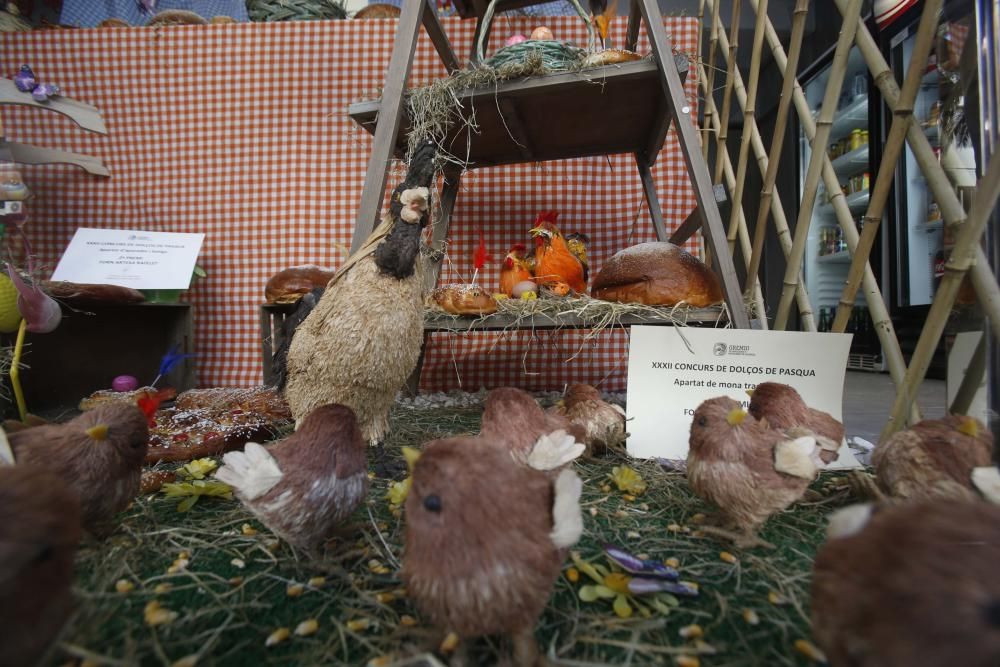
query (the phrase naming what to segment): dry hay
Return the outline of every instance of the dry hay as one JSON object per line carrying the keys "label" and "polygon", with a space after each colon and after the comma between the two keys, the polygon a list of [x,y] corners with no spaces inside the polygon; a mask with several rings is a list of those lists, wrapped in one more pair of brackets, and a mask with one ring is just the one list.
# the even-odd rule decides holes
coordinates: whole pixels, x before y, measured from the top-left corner
{"label": "dry hay", "polygon": [[[366,505],[354,515],[355,526],[324,562],[312,565],[276,539],[235,502],[206,497],[187,513],[176,513],[177,500],[160,495],[138,498],[113,538],[84,546],[78,556],[77,611],[63,636],[58,665],[68,654],[108,664],[170,664],[193,655],[199,665],[290,664],[391,664],[431,650],[433,639],[397,579],[404,532],[403,516],[393,515],[385,496],[391,481],[375,479]],[[586,534],[576,549],[585,560],[604,563],[601,547],[608,542],[657,559],[678,558],[682,577],[700,583],[701,597],[683,600],[665,616],[618,618],[607,601],[585,603],[577,596],[581,585],[562,577],[535,632],[545,652],[560,665],[632,664],[672,664],[676,654],[716,651],[701,664],[716,666],[808,664],[794,653],[794,640],[809,637],[808,592],[812,556],[822,535],[825,513],[848,499],[841,490],[773,517],[761,536],[779,546],[775,551],[738,551],[725,544],[697,536],[696,514],[710,510],[690,493],[682,473],[664,471],[656,462],[609,460],[580,462]],[[480,408],[420,410],[396,407],[387,451],[441,436],[478,430]],[[607,482],[613,465],[631,464],[648,482],[647,492],[631,501]],[[279,626],[291,629],[311,617],[318,621],[318,630],[310,636],[294,636],[273,648],[264,648],[266,638]],[[144,622],[143,608],[153,599],[178,616],[170,624],[151,627]],[[494,639],[474,644],[475,664],[493,664],[499,645]],[[679,629],[694,622],[704,627],[706,645],[696,648],[678,635]],[[748,626],[742,615],[744,607],[756,610],[761,623]],[[129,593],[117,593],[115,585],[122,578],[136,585]],[[304,584],[303,594],[291,598],[286,591],[291,584]],[[723,548],[739,558],[734,565],[719,559]],[[773,591],[782,595],[782,604],[772,604],[767,597]],[[172,568],[183,553],[189,562],[183,567]],[[828,489],[832,475],[814,487]],[[320,575],[326,581],[307,583]]]}

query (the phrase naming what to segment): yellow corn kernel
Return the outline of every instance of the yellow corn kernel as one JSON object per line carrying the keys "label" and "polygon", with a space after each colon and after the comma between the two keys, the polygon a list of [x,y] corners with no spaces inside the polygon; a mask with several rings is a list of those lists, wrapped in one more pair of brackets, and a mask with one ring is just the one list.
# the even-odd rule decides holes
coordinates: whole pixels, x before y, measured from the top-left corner
{"label": "yellow corn kernel", "polygon": [[693,531],[692,530],[688,525],[687,527],[686,525],[681,527],[681,531],[685,533],[690,533]]}
{"label": "yellow corn kernel", "polygon": [[376,594],[376,599],[379,603],[386,604],[393,602],[395,600],[395,596],[390,592],[384,592]]}
{"label": "yellow corn kernel", "polygon": [[316,618],[311,618],[299,623],[294,630],[294,634],[298,636],[308,636],[316,632],[318,628],[318,622]]}
{"label": "yellow corn kernel", "polygon": [[144,607],[144,619],[147,625],[154,626],[171,624],[178,617],[178,613],[162,607],[158,600],[152,600]]}
{"label": "yellow corn kernel", "polygon": [[798,652],[814,662],[819,662],[823,663],[827,662],[825,654],[810,641],[803,639],[799,639],[794,642],[794,647]]}
{"label": "yellow corn kernel", "polygon": [[326,581],[325,577],[320,576],[316,576],[309,579],[307,583],[310,587],[317,588],[322,587]]}
{"label": "yellow corn kernel", "polygon": [[238,558],[234,558],[229,563],[238,569],[242,569],[245,568],[246,564],[244,560]]}
{"label": "yellow corn kernel", "polygon": [[276,539],[270,540],[265,543],[265,548],[269,551],[273,553],[277,551],[280,547],[280,541]]}
{"label": "yellow corn kernel", "polygon": [[628,502],[633,502],[636,500],[636,496],[635,496],[631,494],[623,494],[623,499],[627,501]]}
{"label": "yellow corn kernel", "polygon": [[611,489],[610,485],[606,484],[605,484],[601,486],[601,491],[605,493],[610,493]]}
{"label": "yellow corn kernel", "polygon": [[667,530],[673,532],[679,532],[681,531],[681,527],[680,525],[675,523],[672,523],[667,526]]}
{"label": "yellow corn kernel", "polygon": [[291,634],[289,628],[285,627],[280,627],[271,633],[267,638],[265,642],[265,647],[271,647],[287,640]]}
{"label": "yellow corn kernel", "polygon": [[304,586],[301,584],[289,584],[286,589],[286,595],[289,597],[297,597],[302,595],[304,591]]}
{"label": "yellow corn kernel", "polygon": [[258,531],[249,524],[244,522],[241,527],[241,531],[243,535],[248,536],[253,536],[258,534]]}
{"label": "yellow corn kernel", "polygon": [[366,667],[385,667],[392,663],[392,657],[387,655],[382,655],[371,659],[367,664]]}
{"label": "yellow corn kernel", "polygon": [[697,582],[689,581],[682,581],[678,583],[680,583],[691,588],[696,591],[700,590],[699,589],[699,585]]}
{"label": "yellow corn kernel", "polygon": [[700,524],[704,522],[706,518],[706,515],[702,513],[696,513],[690,517],[689,522],[696,524]]}
{"label": "yellow corn kernel", "polygon": [[199,657],[195,654],[191,654],[171,663],[170,667],[195,667]]}
{"label": "yellow corn kernel", "polygon": [[771,604],[776,605],[782,605],[788,602],[787,598],[779,592],[771,590],[768,594],[768,600]]}
{"label": "yellow corn kernel", "polygon": [[414,626],[418,623],[415,618],[409,615],[402,615],[399,622],[401,626],[410,627]]}
{"label": "yellow corn kernel", "polygon": [[228,581],[229,584],[234,587],[238,587],[243,583],[244,579],[242,576],[234,576],[236,577],[231,577]]}
{"label": "yellow corn kernel", "polygon": [[168,583],[161,583],[156,585],[154,589],[154,593],[159,595],[164,594],[170,591],[172,587],[172,585]]}
{"label": "yellow corn kernel", "polygon": [[455,632],[450,632],[441,643],[439,650],[443,653],[451,653],[457,648],[460,641],[459,637]]}
{"label": "yellow corn kernel", "polygon": [[675,664],[679,667],[700,667],[700,662],[698,658],[694,656],[682,655],[678,655],[675,659]]}
{"label": "yellow corn kernel", "polygon": [[628,531],[625,536],[629,539],[633,539],[637,540],[642,538],[639,532],[635,531]]}
{"label": "yellow corn kernel", "polygon": [[738,563],[738,558],[733,554],[727,551],[723,551],[719,553],[719,558],[723,561],[732,564]]}
{"label": "yellow corn kernel", "polygon": [[354,632],[357,632],[365,630],[369,627],[370,623],[369,619],[365,618],[355,619],[348,621],[346,625],[348,629]]}
{"label": "yellow corn kernel", "polygon": [[678,558],[674,557],[670,557],[664,561],[665,565],[670,566],[668,567],[676,568],[680,567],[680,562]]}
{"label": "yellow corn kernel", "polygon": [[699,624],[691,624],[680,629],[679,633],[682,638],[689,639],[696,639],[704,636],[704,630]]}
{"label": "yellow corn kernel", "polygon": [[744,621],[748,624],[754,626],[758,625],[760,621],[758,614],[753,609],[747,608],[743,608],[742,614]]}
{"label": "yellow corn kernel", "polygon": [[127,579],[121,579],[116,582],[115,587],[116,591],[120,593],[127,593],[135,589],[135,584]]}
{"label": "yellow corn kernel", "polygon": [[698,529],[700,530],[695,530],[691,532],[691,536],[697,538],[702,538],[706,536],[706,533],[702,530]]}
{"label": "yellow corn kernel", "polygon": [[590,507],[589,509],[589,513],[590,513],[592,517],[596,517],[598,513],[598,511],[596,507]]}
{"label": "yellow corn kernel", "polygon": [[190,555],[188,551],[183,551],[178,554],[178,559],[190,560]]}
{"label": "yellow corn kernel", "polygon": [[569,567],[566,572],[566,577],[570,582],[575,583],[579,581],[580,575],[579,571],[573,567]]}

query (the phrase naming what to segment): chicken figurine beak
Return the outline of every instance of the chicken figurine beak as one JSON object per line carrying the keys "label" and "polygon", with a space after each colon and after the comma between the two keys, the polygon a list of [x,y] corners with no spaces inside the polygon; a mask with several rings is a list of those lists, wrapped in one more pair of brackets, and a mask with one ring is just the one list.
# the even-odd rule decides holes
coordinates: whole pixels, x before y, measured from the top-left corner
{"label": "chicken figurine beak", "polygon": [[979,434],[979,427],[976,419],[969,417],[965,417],[958,429],[960,432],[973,438],[977,438]]}
{"label": "chicken figurine beak", "polygon": [[403,446],[402,449],[402,453],[407,463],[410,474],[412,473],[416,463],[421,456],[422,452],[416,448]]}
{"label": "chicken figurine beak", "polygon": [[741,425],[748,413],[744,410],[738,408],[734,409],[727,415],[726,420],[731,426]]}
{"label": "chicken figurine beak", "polygon": [[552,238],[552,231],[544,226],[540,225],[531,229],[530,232],[531,236],[536,238],[541,237]]}
{"label": "chicken figurine beak", "polygon": [[109,427],[105,424],[98,424],[85,430],[86,435],[97,442],[103,441],[107,438]]}
{"label": "chicken figurine beak", "polygon": [[754,392],[754,390],[752,389],[745,390],[745,392],[749,397],[752,397]]}

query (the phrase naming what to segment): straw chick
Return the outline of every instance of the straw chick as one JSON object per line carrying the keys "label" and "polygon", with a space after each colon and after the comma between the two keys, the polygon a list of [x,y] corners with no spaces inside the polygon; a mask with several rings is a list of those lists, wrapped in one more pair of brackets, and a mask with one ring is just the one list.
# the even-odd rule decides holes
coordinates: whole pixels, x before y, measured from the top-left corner
{"label": "straw chick", "polygon": [[530,394],[523,390],[511,387],[503,387],[489,391],[484,401],[484,411],[481,423],[480,442],[488,446],[497,446],[511,453],[515,459],[539,470],[557,470],[585,452],[585,446],[582,442],[584,433],[582,429],[573,425],[564,416],[544,411]]}
{"label": "straw chick", "polygon": [[515,665],[537,665],[538,649],[532,631],[551,594],[568,549],[579,540],[583,527],[579,501],[583,483],[571,469],[562,470],[555,478],[514,462],[502,446],[484,444],[479,437],[457,437],[429,442],[413,466],[412,483],[405,507],[406,525],[402,578],[413,601],[438,629],[464,639],[488,635],[509,635],[513,640]]}
{"label": "straw chick", "polygon": [[773,514],[786,508],[801,497],[824,464],[821,459],[822,443],[807,431],[792,431],[788,433],[769,428],[748,415],[735,400],[726,396],[705,400],[695,411],[690,431],[687,476],[692,489],[701,498],[718,506],[726,520],[736,528],[738,534],[706,526],[704,530],[732,539],[740,546],[772,546],[755,536],[757,529]]}
{"label": "straw chick", "polygon": [[887,440],[877,445],[872,455],[872,463],[876,470],[876,481],[880,489],[897,499],[944,497],[972,500],[978,497],[973,484],[973,473],[977,468],[991,466],[993,435],[981,422],[970,416],[950,415],[940,419],[929,419],[919,422],[909,429],[895,433]]}
{"label": "straw chick", "polygon": [[843,424],[828,413],[807,406],[798,391],[789,385],[775,382],[763,382],[747,392],[751,398],[748,410],[757,420],[766,420],[771,428],[785,430],[797,427],[804,427],[819,437],[826,438],[837,445],[825,448],[821,454],[824,463],[828,464],[834,462],[838,457],[838,451],[846,433]]}
{"label": "straw chick", "polygon": [[550,411],[565,416],[571,424],[582,431],[582,441],[587,447],[587,455],[602,455],[610,451],[623,452],[627,435],[625,426],[626,418],[624,410],[618,406],[604,401],[596,388],[587,384],[572,384],[567,389],[564,397]]}
{"label": "straw chick", "polygon": [[417,148],[404,181],[394,189],[384,220],[363,245],[340,268],[313,309],[296,329],[288,350],[285,395],[297,424],[318,405],[341,403],[354,410],[366,441],[375,446],[381,443],[389,429],[389,411],[401,386],[416,366],[423,341],[423,262],[419,261],[422,229],[429,223],[431,202],[430,188],[435,172],[435,144],[429,143]]}
{"label": "straw chick", "polygon": [[1000,664],[1000,533],[1000,506],[939,499],[879,508],[869,505],[852,505],[831,515],[826,542],[815,556],[811,600],[813,635],[833,667],[846,666],[873,667],[938,667],[945,665],[968,667],[994,667]]}
{"label": "straw chick", "polygon": [[33,665],[38,663],[59,632],[72,608],[71,589],[75,551],[81,536],[81,510],[77,494],[64,480],[39,465],[0,466],[0,648],[0,665]]}
{"label": "straw chick", "polygon": [[346,406],[334,404],[318,407],[307,415],[297,431],[269,449],[255,443],[247,443],[244,451],[227,453],[216,478],[234,487],[236,495],[257,518],[282,539],[316,557],[329,539],[335,536],[338,528],[364,500],[368,486],[365,444],[354,412]]}
{"label": "straw chick", "polygon": [[137,406],[124,403],[105,403],[65,423],[42,425],[10,434],[9,439],[18,465],[39,464],[54,473],[79,495],[84,529],[98,536],[109,534],[113,529],[112,519],[129,505],[139,492],[142,466],[147,452],[149,433],[146,418]]}

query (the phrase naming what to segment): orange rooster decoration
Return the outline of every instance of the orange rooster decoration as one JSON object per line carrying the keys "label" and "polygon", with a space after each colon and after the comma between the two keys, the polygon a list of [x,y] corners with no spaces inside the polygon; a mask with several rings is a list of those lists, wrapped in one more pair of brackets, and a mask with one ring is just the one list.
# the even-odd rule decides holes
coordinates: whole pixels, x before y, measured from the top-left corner
{"label": "orange rooster decoration", "polygon": [[535,222],[535,227],[529,231],[535,239],[535,266],[536,282],[543,285],[554,285],[561,282],[566,284],[576,292],[582,294],[586,292],[587,286],[583,265],[580,260],[570,249],[566,240],[555,224],[559,213],[552,211],[547,211],[539,214]]}
{"label": "orange rooster decoration", "polygon": [[514,286],[521,282],[534,279],[526,258],[526,246],[522,244],[515,244],[503,260],[500,273],[500,292],[509,296],[513,295]]}

